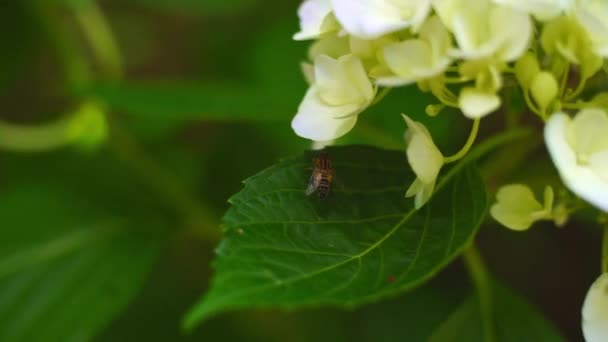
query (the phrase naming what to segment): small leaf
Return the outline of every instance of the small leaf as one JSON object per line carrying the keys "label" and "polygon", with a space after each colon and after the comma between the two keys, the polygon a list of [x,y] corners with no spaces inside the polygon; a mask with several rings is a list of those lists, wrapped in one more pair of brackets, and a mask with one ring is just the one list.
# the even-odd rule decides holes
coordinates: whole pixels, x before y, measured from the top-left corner
{"label": "small leaf", "polygon": [[[534,342],[547,341],[564,341],[560,334],[551,323],[546,320],[537,310],[513,292],[497,284],[493,288],[493,318],[495,325],[495,342],[526,341]],[[471,296],[461,304],[443,324],[438,327],[429,341],[434,342],[452,342],[465,341],[472,342],[483,341],[483,329],[482,324],[483,320],[480,310],[480,306],[476,296]]]}
{"label": "small leaf", "polygon": [[245,188],[231,199],[232,206],[225,216],[226,237],[217,250],[216,271],[210,290],[186,317],[185,326],[190,329],[200,320],[224,311],[242,308],[277,306],[287,308],[322,305],[333,305],[347,307],[369,302],[413,288],[430,278],[448,263],[470,242],[486,212],[486,195],[482,182],[475,168],[459,164],[440,178],[434,198],[419,211],[414,210],[413,201],[403,196],[415,176],[407,166],[404,152],[379,150],[371,147],[351,146],[328,149],[337,176],[330,199],[323,201],[304,195],[312,157],[310,153],[280,162],[245,181]]}

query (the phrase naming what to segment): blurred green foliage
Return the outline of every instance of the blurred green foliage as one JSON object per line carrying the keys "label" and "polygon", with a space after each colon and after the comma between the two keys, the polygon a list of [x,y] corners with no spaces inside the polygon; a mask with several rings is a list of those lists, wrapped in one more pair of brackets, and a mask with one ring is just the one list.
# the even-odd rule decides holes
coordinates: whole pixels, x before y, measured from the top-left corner
{"label": "blurred green foliage", "polygon": [[[281,159],[308,150],[310,143],[293,135],[289,123],[307,86],[298,67],[306,55],[307,43],[293,42],[290,37],[297,29],[297,0],[174,0],[32,0],[4,2],[0,11],[0,122],[29,128],[70,121],[83,103],[98,102],[107,115],[107,122],[77,128],[84,140],[68,145],[62,140],[51,152],[21,153],[6,149],[8,136],[0,134],[0,235],[0,341],[78,341],[94,339],[101,341],[193,341],[197,340],[256,341],[423,341],[465,301],[471,289],[461,272],[446,271],[429,285],[391,300],[348,311],[332,309],[310,309],[302,312],[252,311],[232,313],[208,320],[187,336],[179,329],[183,316],[207,288],[212,271],[210,265],[219,234],[219,219],[228,208],[227,199],[242,188],[241,181]],[[412,87],[393,90],[384,101],[363,113],[355,130],[337,144],[363,143],[402,150],[404,125],[399,113],[404,112],[426,123],[440,147],[448,152],[468,129],[468,122],[455,113],[445,112],[441,120],[424,116],[424,108],[432,100]],[[507,267],[511,251],[499,242],[506,237],[491,232],[482,237],[495,249],[484,250],[499,267],[496,273],[512,280],[528,295],[544,291],[542,284],[525,283],[526,275]],[[100,12],[116,41],[122,64],[112,66],[95,51],[96,38],[104,37],[104,31],[86,33],[86,25],[96,25]],[[593,256],[583,253],[559,254],[566,238],[549,243],[551,254],[530,245],[521,253],[545,260],[590,265]],[[550,315],[568,335],[578,337],[578,303],[574,300],[563,314],[556,308]],[[576,284],[589,284],[591,270],[576,277]],[[105,137],[106,141],[90,141],[86,129]],[[545,241],[549,234],[541,230],[530,238]],[[558,268],[546,276],[558,279],[563,274]],[[552,308],[549,298],[544,300],[543,308]]]}

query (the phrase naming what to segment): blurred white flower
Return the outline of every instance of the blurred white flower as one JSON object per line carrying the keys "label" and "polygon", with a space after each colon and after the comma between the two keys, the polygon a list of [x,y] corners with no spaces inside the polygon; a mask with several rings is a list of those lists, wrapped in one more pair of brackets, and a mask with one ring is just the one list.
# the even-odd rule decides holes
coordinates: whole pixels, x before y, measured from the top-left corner
{"label": "blurred white flower", "polygon": [[495,3],[500,4],[522,11],[526,12],[532,15],[537,19],[541,21],[545,21],[556,17],[571,9],[573,6],[573,0],[493,0]]}
{"label": "blurred white flower", "polygon": [[339,26],[331,13],[331,5],[330,0],[305,0],[300,6],[298,10],[298,14],[300,21],[300,31],[296,33],[293,37],[294,40],[305,40],[318,38],[321,34],[337,30]]}
{"label": "blurred white flower", "polygon": [[587,293],[582,308],[582,328],[584,337],[587,342],[604,342],[608,341],[608,273],[604,273],[598,277],[596,281],[592,284]]}
{"label": "blurred white flower", "polygon": [[544,194],[544,204],[538,202],[530,188],[522,184],[511,184],[501,187],[498,191],[496,195],[497,202],[491,207],[490,212],[493,218],[503,225],[513,230],[521,231],[526,230],[535,222],[539,220],[552,218],[553,196],[553,191],[551,187],[546,187]]}
{"label": "blurred white flower", "polygon": [[433,192],[438,174],[444,162],[444,157],[434,143],[429,132],[423,124],[412,120],[402,113],[402,115],[408,127],[405,134],[407,159],[413,171],[417,177],[406,192],[406,197],[410,197],[415,196],[415,206],[417,210],[424,205],[430,198]]}
{"label": "blurred white flower", "polygon": [[548,22],[544,25],[540,39],[541,45],[544,51],[550,55],[559,55],[569,63],[580,66],[580,77],[586,79],[593,75],[601,68],[603,61],[601,57],[594,52],[592,42],[584,29],[574,18],[563,16]]}
{"label": "blurred white flower", "polygon": [[369,105],[374,98],[375,90],[359,58],[352,55],[346,55],[336,59],[321,54],[314,61],[314,82],[309,88],[304,97],[292,122],[292,127],[298,136],[317,141],[326,141],[335,139],[344,135],[353,128],[357,120],[357,115]]}
{"label": "blurred white flower", "polygon": [[563,113],[555,113],[549,119],[545,127],[544,135],[546,144],[552,159],[562,179],[568,188],[577,195],[607,213],[608,210],[608,114],[600,109],[589,108],[581,110],[573,119]]}
{"label": "blurred white flower", "polygon": [[453,33],[459,48],[453,52],[454,56],[465,59],[472,59],[491,58],[504,62],[514,61],[524,53],[529,45],[533,30],[531,18],[527,13],[491,2],[491,0],[433,0],[433,6],[443,23]]}
{"label": "blurred white flower", "polygon": [[384,46],[381,51],[381,57],[385,65],[382,65],[372,70],[371,75],[376,78],[376,83],[385,86],[399,86],[430,78],[443,73],[453,60],[447,55],[451,48],[451,38],[449,33],[438,17],[434,16],[426,21],[421,28],[417,39],[410,39],[400,42],[389,44]]}
{"label": "blurred white flower", "polygon": [[343,27],[345,31],[352,35],[366,39],[374,39],[386,34],[410,27],[415,31],[420,27],[430,12],[431,6],[431,0],[331,0],[335,16]]}
{"label": "blurred white flower", "polygon": [[576,16],[579,22],[584,28],[588,34],[594,49],[597,54],[604,57],[608,57],[608,1],[602,0],[578,0],[576,8]]}

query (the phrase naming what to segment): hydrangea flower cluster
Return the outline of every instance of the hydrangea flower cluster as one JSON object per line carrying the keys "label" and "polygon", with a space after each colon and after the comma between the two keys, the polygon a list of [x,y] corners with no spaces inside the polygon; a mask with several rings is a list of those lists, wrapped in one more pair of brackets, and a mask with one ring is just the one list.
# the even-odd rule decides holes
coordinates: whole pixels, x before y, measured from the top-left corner
{"label": "hydrangea flower cluster", "polygon": [[[427,107],[427,115],[437,115],[446,107],[458,108],[465,117],[473,120],[470,138],[460,152],[453,156],[444,156],[434,143],[430,132],[421,124],[404,115],[406,126],[406,157],[417,177],[405,195],[415,197],[416,208],[423,206],[431,197],[437,177],[442,166],[460,159],[474,142],[480,120],[498,111],[503,104],[501,89],[512,85],[520,89],[528,109],[544,124],[545,143],[551,158],[568,190],[601,212],[608,212],[608,92],[596,94],[590,101],[581,98],[588,80],[603,72],[604,58],[608,56],[608,1],[598,0],[304,0],[298,11],[301,28],[293,37],[297,40],[314,40],[309,51],[309,61],[303,64],[303,71],[310,85],[291,124],[296,134],[317,142],[331,141],[348,133],[356,124],[358,115],[381,98],[387,89],[415,84],[421,91],[432,93],[438,102]],[[571,209],[566,202],[554,201],[554,189],[547,187],[542,205],[526,185],[514,184],[501,188],[491,211],[493,217],[507,227],[516,230],[526,230],[537,220],[551,220],[560,225],[565,222]],[[608,316],[604,313],[603,320],[592,319],[608,326]],[[602,340],[608,340],[605,332]]]}

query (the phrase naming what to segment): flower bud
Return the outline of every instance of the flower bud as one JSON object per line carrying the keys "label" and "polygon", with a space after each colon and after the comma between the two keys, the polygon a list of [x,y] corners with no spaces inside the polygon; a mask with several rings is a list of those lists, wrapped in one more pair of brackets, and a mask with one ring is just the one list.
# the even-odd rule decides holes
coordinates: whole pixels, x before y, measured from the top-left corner
{"label": "flower bud", "polygon": [[533,98],[541,110],[541,111],[545,111],[551,103],[557,97],[559,89],[558,84],[554,76],[550,73],[545,71],[540,71],[532,80],[530,86],[530,91]]}
{"label": "flower bud", "polygon": [[528,52],[521,57],[515,64],[515,74],[518,81],[520,85],[524,90],[529,88],[531,83],[534,78],[540,71],[540,67],[538,61],[536,57],[533,53]]}
{"label": "flower bud", "polygon": [[66,134],[69,140],[75,144],[86,149],[95,147],[101,144],[106,139],[108,131],[104,110],[98,103],[88,102],[79,107],[67,127]]}

